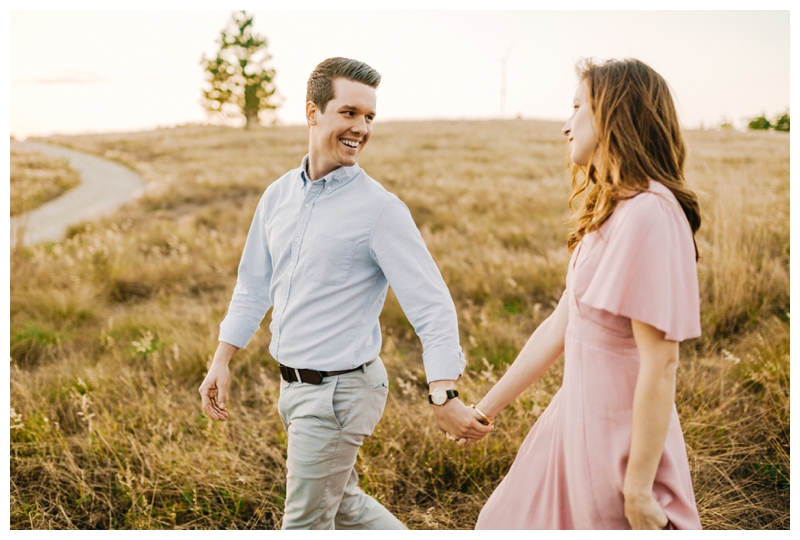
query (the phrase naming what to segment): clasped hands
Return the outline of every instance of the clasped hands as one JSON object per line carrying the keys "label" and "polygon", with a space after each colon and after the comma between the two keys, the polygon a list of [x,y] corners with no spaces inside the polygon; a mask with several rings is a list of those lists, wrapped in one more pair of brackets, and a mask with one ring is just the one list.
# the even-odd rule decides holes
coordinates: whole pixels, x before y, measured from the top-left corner
{"label": "clasped hands", "polygon": [[437,425],[446,435],[448,439],[462,446],[478,441],[494,430],[493,426],[482,423],[484,419],[477,411],[461,402],[458,398],[448,400],[443,406],[431,405]]}

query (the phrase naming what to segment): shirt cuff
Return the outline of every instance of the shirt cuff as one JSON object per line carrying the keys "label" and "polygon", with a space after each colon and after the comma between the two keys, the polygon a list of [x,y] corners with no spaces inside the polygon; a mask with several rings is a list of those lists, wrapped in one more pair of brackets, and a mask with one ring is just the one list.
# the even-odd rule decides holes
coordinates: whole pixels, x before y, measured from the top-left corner
{"label": "shirt cuff", "polygon": [[219,341],[228,343],[240,349],[244,349],[252,338],[258,328],[258,324],[254,328],[250,325],[229,315],[224,319],[220,325]]}
{"label": "shirt cuff", "polygon": [[423,352],[423,362],[428,383],[440,380],[457,380],[463,372],[466,365],[466,360],[460,348],[439,347],[433,350]]}

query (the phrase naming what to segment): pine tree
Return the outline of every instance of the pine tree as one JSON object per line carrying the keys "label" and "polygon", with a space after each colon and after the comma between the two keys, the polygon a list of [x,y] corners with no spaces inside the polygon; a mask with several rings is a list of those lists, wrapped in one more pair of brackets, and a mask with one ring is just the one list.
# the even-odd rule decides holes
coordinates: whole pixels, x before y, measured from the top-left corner
{"label": "pine tree", "polygon": [[244,116],[246,129],[258,124],[261,111],[273,111],[278,108],[276,89],[274,84],[275,70],[268,65],[272,57],[267,51],[267,38],[253,32],[253,19],[244,10],[233,14],[226,28],[222,30],[218,42],[220,47],[215,58],[207,58],[203,55],[201,63],[208,75],[209,89],[203,89],[205,108],[212,114],[219,114],[230,117]]}

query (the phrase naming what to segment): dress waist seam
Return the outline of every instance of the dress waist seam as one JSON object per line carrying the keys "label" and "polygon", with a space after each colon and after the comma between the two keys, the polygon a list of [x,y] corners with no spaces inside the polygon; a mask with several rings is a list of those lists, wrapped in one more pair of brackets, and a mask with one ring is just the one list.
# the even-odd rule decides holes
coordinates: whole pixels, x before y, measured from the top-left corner
{"label": "dress waist seam", "polygon": [[638,355],[638,348],[633,337],[625,337],[613,334],[594,323],[584,323],[575,324],[573,323],[567,326],[566,333],[575,340],[582,342],[594,347],[618,354],[628,356]]}

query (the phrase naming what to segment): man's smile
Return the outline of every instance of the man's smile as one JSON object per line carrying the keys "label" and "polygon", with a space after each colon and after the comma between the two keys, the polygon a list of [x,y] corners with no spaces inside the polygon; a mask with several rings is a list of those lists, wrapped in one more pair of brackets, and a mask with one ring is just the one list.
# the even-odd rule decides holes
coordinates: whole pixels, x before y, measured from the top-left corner
{"label": "man's smile", "polygon": [[347,146],[353,148],[358,148],[362,142],[358,141],[354,141],[342,138],[338,140]]}

